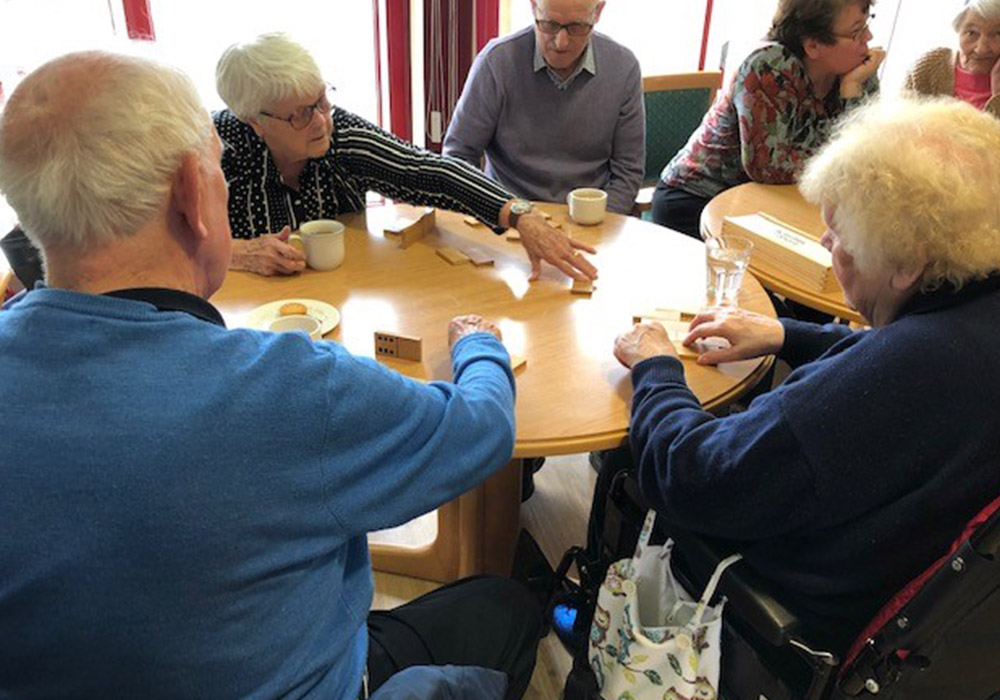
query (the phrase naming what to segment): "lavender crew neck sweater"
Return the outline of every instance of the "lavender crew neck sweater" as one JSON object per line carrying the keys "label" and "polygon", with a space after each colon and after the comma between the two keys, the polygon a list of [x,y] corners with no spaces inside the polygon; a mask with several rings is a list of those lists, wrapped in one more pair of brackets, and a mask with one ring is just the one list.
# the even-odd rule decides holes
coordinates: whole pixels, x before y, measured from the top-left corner
{"label": "lavender crew neck sweater", "polygon": [[591,35],[595,72],[582,71],[569,83],[558,87],[545,68],[534,70],[535,38],[532,27],[492,41],[478,55],[472,67],[445,138],[444,153],[478,166],[485,153],[487,175],[522,197],[541,201],[564,202],[569,191],[578,187],[595,187],[608,190],[608,209],[622,213],[629,212],[643,178],[645,155],[645,128],[640,65],[630,50],[597,32]]}

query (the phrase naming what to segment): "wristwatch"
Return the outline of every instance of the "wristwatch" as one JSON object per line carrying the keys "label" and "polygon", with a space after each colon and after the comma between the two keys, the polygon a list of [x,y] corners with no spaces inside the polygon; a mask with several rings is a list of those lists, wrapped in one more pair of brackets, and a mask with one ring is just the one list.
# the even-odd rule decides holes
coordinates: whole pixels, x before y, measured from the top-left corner
{"label": "wristwatch", "polygon": [[532,203],[526,199],[517,198],[512,201],[508,213],[508,220],[509,224],[508,228],[516,229],[518,220],[521,216],[532,212],[534,208]]}

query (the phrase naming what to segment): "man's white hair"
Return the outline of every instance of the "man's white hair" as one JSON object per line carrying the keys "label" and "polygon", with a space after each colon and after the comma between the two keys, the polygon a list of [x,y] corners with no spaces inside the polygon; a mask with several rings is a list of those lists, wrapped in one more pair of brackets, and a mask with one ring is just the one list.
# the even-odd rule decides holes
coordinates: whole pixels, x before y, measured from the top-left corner
{"label": "man's white hair", "polygon": [[1000,269],[1000,137],[1000,120],[954,98],[922,99],[883,99],[853,112],[840,125],[830,143],[808,163],[799,187],[809,201],[828,207],[842,244],[862,271],[898,269],[928,261],[920,286],[927,291],[947,282],[957,286]]}
{"label": "man's white hair", "polygon": [[963,22],[970,11],[975,12],[988,21],[995,21],[1000,20],[1000,0],[967,0],[964,7],[954,18],[952,25],[956,32],[960,31]]}
{"label": "man's white hair", "polygon": [[161,210],[183,156],[190,152],[205,153],[213,130],[210,118],[189,78],[179,71],[145,59],[95,52],[69,54],[45,64],[26,78],[11,95],[0,121],[0,189],[19,217],[26,234],[40,248],[57,245],[83,249],[102,245],[137,232]]}
{"label": "man's white hair", "polygon": [[235,115],[244,122],[256,117],[270,105],[292,97],[312,95],[323,87],[323,77],[315,60],[308,51],[283,33],[262,34],[252,42],[233,45],[226,49],[218,62],[216,70],[216,87],[220,96]]}

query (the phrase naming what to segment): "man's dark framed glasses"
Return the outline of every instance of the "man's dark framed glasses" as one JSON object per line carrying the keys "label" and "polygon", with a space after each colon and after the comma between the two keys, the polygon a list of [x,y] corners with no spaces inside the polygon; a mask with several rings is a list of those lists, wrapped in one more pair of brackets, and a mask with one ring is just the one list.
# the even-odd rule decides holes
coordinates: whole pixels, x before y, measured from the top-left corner
{"label": "man's dark framed glasses", "polygon": [[544,33],[550,35],[555,35],[565,29],[569,36],[580,37],[588,35],[592,30],[594,25],[589,23],[575,22],[567,24],[563,24],[552,20],[536,19],[534,24]]}
{"label": "man's dark framed glasses", "polygon": [[278,116],[262,110],[260,114],[267,117],[289,123],[294,130],[301,130],[307,127],[311,123],[314,111],[328,112],[332,106],[333,98],[336,88],[331,85],[327,85],[322,95],[315,103],[298,108],[293,114],[287,117]]}

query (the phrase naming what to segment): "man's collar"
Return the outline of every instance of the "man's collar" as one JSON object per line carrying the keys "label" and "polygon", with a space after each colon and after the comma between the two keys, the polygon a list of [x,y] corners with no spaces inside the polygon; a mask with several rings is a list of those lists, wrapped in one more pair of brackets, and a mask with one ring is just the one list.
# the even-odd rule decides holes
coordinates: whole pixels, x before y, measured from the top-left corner
{"label": "man's collar", "polygon": [[217,309],[207,301],[195,295],[178,290],[163,288],[131,288],[106,292],[103,296],[126,299],[148,303],[154,306],[160,311],[177,311],[186,313],[199,319],[225,328],[225,322]]}
{"label": "man's collar", "polygon": [[956,306],[993,292],[1000,291],[1000,271],[991,274],[985,278],[967,281],[957,292],[951,284],[945,283],[937,289],[926,293],[918,293],[904,304],[896,318],[900,318],[907,315],[925,313],[939,310],[952,306]]}
{"label": "man's collar", "polygon": [[586,48],[574,71],[564,80],[552,69],[547,65],[536,37],[534,43],[534,54],[533,69],[536,73],[542,70],[547,70],[549,75],[558,88],[563,89],[567,88],[580,73],[585,70],[592,75],[596,75],[596,61],[594,52],[593,31]]}

